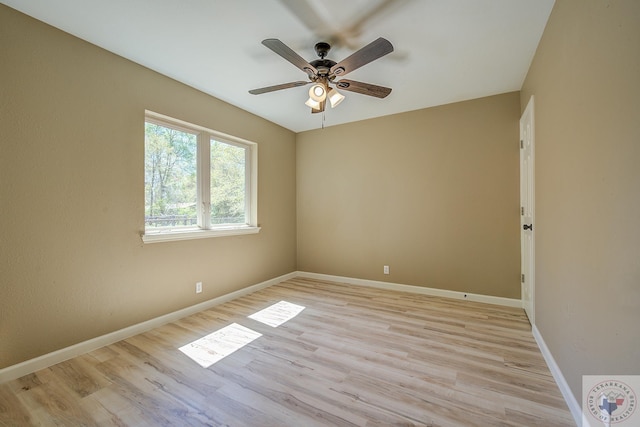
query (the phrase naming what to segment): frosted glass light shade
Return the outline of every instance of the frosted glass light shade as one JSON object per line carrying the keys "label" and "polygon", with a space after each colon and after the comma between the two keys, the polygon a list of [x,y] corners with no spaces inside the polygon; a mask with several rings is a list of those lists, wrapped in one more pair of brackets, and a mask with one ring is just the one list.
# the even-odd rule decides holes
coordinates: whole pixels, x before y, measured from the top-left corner
{"label": "frosted glass light shade", "polygon": [[314,100],[310,98],[304,103],[308,106],[313,109],[320,109],[320,102]]}
{"label": "frosted glass light shade", "polygon": [[309,90],[309,98],[317,102],[321,102],[325,100],[327,95],[324,85],[320,84],[314,84]]}
{"label": "frosted glass light shade", "polygon": [[345,96],[339,93],[336,89],[332,88],[331,87],[328,93],[328,97],[332,108],[334,108],[342,102],[345,98]]}

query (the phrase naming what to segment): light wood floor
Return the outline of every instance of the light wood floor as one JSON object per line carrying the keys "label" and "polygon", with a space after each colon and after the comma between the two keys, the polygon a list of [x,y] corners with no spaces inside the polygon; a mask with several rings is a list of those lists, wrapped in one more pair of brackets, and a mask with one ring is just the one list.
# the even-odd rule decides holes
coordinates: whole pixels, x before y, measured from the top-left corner
{"label": "light wood floor", "polygon": [[[282,283],[40,371],[0,386],[0,425],[127,426],[459,426],[574,426],[573,420],[533,338],[524,312],[519,309],[298,278]],[[234,322],[263,334],[259,338],[205,370],[177,348]],[[246,317],[282,300],[306,307],[298,316],[275,328]]]}

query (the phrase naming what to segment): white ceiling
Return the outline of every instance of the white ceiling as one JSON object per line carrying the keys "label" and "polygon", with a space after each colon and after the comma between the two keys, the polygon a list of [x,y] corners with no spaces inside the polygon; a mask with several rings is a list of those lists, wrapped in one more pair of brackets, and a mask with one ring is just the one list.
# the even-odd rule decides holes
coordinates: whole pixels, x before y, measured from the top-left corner
{"label": "white ceiling", "polygon": [[[346,98],[340,105],[325,112],[324,125],[328,126],[508,92],[520,89],[555,0],[212,0],[0,0],[2,3],[90,42],[296,132],[322,127],[322,114],[311,114],[306,105],[308,85],[259,95],[248,94],[249,89],[306,79],[305,73],[260,44],[264,38],[278,38],[309,62],[315,59],[314,44],[351,27],[357,20],[364,20],[359,28],[352,28],[346,39],[348,46],[335,44],[327,57],[338,62],[380,36],[394,44],[395,51],[349,74],[347,78],[393,88],[392,93],[384,100],[350,92],[343,92]],[[293,11],[294,7],[310,7],[322,22],[314,29],[304,23],[300,14]],[[379,11],[374,11],[379,4],[385,6]],[[365,17],[370,9],[374,16]]]}

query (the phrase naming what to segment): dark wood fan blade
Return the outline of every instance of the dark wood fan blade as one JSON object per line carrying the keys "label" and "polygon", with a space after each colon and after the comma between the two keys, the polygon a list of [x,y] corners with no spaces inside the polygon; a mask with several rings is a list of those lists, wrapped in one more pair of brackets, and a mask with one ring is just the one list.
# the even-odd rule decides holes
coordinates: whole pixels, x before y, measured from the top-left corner
{"label": "dark wood fan blade", "polygon": [[383,38],[378,38],[378,39],[357,51],[332,67],[330,73],[339,76],[345,75],[389,53],[393,52],[393,45],[387,40]]}
{"label": "dark wood fan blade", "polygon": [[265,39],[261,43],[306,73],[311,76],[316,75],[318,70],[301,57],[294,51],[278,39]]}
{"label": "dark wood fan blade", "polygon": [[271,86],[249,90],[249,93],[255,95],[271,92],[279,90],[285,89],[302,86],[312,83],[307,81],[298,81],[294,82],[287,83]]}
{"label": "dark wood fan blade", "polygon": [[336,87],[341,90],[345,90],[379,98],[384,98],[390,94],[392,90],[391,88],[356,81],[345,79],[343,79],[335,83]]}

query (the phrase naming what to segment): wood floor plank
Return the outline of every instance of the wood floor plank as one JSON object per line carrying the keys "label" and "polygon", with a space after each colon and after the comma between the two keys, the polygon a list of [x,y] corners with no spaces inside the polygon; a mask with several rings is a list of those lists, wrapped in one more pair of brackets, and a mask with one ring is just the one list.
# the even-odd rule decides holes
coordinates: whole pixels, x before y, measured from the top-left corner
{"label": "wood floor plank", "polygon": [[0,386],[0,425],[5,425],[10,426],[33,425],[33,418],[28,409],[22,403],[15,392],[10,387],[4,386]]}
{"label": "wood floor plank", "polygon": [[[533,338],[525,313],[520,309],[297,277],[4,384],[0,384],[0,426],[175,426],[418,426],[439,427],[472,426],[573,426],[572,418]],[[179,348],[235,323],[261,334],[258,338],[205,369],[190,358]],[[275,328],[248,316],[282,301],[306,307],[296,316]]]}
{"label": "wood floor plank", "polygon": [[98,372],[94,367],[100,362],[89,355],[82,355],[75,358],[71,361],[66,361],[53,366],[50,369],[59,381],[64,384],[73,391],[81,398],[89,395],[111,384],[111,382],[103,375]]}
{"label": "wood floor plank", "polygon": [[24,391],[17,394],[18,398],[24,407],[28,409],[34,425],[73,425],[96,426],[97,424],[90,414],[80,405],[80,401],[76,394],[63,383],[55,381],[47,381],[42,384]]}

